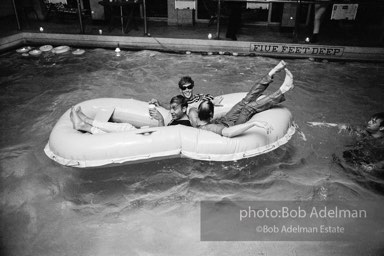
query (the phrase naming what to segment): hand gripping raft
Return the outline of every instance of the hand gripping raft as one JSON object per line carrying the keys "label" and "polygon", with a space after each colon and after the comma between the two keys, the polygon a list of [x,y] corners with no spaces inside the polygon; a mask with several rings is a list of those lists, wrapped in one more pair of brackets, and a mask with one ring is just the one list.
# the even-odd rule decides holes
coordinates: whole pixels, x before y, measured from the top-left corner
{"label": "hand gripping raft", "polygon": [[[224,137],[209,131],[180,125],[174,126],[156,127],[157,121],[150,118],[148,111],[148,103],[132,99],[103,98],[86,101],[78,104],[87,115],[94,118],[107,114],[115,122],[127,122],[137,127],[148,127],[127,132],[99,134],[95,135],[78,131],[73,128],[70,118],[70,110],[66,111],[53,128],[46,146],[44,150],[48,157],[62,165],[76,167],[93,167],[138,162],[168,158],[185,157],[198,160],[217,161],[232,161],[255,156],[269,152],[288,142],[295,131],[291,114],[289,110],[283,107],[276,107],[254,115],[248,122],[259,121],[267,122],[272,128],[269,134],[264,128],[253,127],[237,137],[231,138]],[[222,106],[215,108],[215,118],[222,116],[236,103],[244,97],[246,93],[223,94]],[[158,109],[165,118],[166,123],[170,121],[169,111],[158,106]]]}

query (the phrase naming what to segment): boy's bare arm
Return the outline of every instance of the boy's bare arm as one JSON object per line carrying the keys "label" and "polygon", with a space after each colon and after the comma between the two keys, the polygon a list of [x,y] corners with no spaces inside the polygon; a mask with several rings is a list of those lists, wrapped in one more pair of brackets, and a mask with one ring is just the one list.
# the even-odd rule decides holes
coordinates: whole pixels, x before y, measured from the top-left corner
{"label": "boy's bare arm", "polygon": [[198,116],[198,112],[196,108],[193,107],[189,109],[188,116],[191,123],[192,127],[197,127],[199,119]]}

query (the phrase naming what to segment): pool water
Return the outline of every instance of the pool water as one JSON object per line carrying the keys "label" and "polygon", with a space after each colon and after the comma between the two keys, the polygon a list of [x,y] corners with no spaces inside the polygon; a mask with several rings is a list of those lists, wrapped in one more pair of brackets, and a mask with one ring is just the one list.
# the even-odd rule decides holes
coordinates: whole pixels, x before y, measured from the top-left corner
{"label": "pool water", "polygon": [[[109,168],[83,169],[64,167],[50,160],[43,151],[51,130],[58,119],[68,108],[84,100],[103,97],[133,98],[145,101],[155,98],[167,103],[171,96],[179,93],[177,83],[181,76],[190,75],[195,81],[195,92],[217,95],[248,90],[256,78],[267,73],[279,60],[270,58],[221,56],[179,55],[149,51],[131,52],[124,51],[118,57],[113,50],[99,49],[88,49],[84,55],[76,56],[69,54],[55,55],[45,53],[37,57],[24,57],[12,51],[0,55],[1,137],[0,141],[1,173],[1,255],[8,255],[244,255],[381,255],[383,247],[368,243],[360,244],[355,241],[343,242],[200,242],[200,200],[341,200],[383,200],[384,180],[380,173],[363,171],[358,164],[350,164],[343,157],[343,152],[359,139],[346,133],[338,133],[337,128],[311,127],[306,122],[328,122],[364,125],[372,114],[383,111],[384,81],[384,65],[375,63],[314,62],[304,59],[287,59],[288,67],[294,75],[295,89],[287,94],[284,104],[293,114],[298,130],[289,143],[267,154],[235,162],[207,162],[184,159],[164,160]],[[268,90],[272,92],[278,88],[285,76],[279,73]]]}

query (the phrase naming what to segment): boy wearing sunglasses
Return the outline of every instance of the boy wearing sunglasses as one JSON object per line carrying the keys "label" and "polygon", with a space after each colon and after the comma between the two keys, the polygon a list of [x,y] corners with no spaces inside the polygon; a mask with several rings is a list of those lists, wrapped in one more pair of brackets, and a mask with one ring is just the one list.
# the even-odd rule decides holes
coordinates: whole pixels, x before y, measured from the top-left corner
{"label": "boy wearing sunglasses", "polygon": [[183,76],[180,80],[178,84],[181,94],[186,98],[189,105],[200,102],[206,100],[214,100],[213,96],[209,94],[193,94],[194,82],[191,77],[187,76]]}
{"label": "boy wearing sunglasses", "polygon": [[[212,95],[208,94],[193,94],[194,82],[190,76],[184,76],[179,80],[178,84],[180,91],[181,95],[183,95],[186,99],[189,107],[197,107],[199,103],[203,101],[208,100],[212,101],[215,105],[219,105],[223,98],[221,96],[219,97],[213,97]],[[160,106],[169,109],[169,107],[165,106],[156,99],[150,99],[152,100],[148,103],[150,104],[154,104],[156,106]]]}

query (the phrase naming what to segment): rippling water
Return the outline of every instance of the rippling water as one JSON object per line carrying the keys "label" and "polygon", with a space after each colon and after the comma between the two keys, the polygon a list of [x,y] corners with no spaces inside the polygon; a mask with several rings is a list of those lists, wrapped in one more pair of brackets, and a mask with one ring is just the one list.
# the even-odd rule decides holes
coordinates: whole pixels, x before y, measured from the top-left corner
{"label": "rippling water", "polygon": [[[320,121],[364,125],[371,114],[383,111],[384,81],[384,65],[371,63],[313,62],[306,60],[287,60],[296,82],[294,90],[288,94],[284,105],[291,110],[299,129],[290,142],[270,153],[242,161],[220,163],[178,159],[158,161],[117,167],[86,170],[60,166],[46,157],[43,151],[52,127],[63,113],[74,104],[93,98],[105,97],[134,98],[146,101],[155,97],[167,103],[171,95],[178,94],[177,82],[181,76],[190,75],[196,82],[195,92],[217,95],[248,90],[255,78],[269,71],[280,60],[255,57],[177,55],[149,51],[125,52],[118,58],[112,50],[91,49],[81,56],[48,54],[37,57],[23,57],[11,51],[0,56],[1,178],[1,255],[310,255],[380,255],[382,247],[351,242],[201,242],[199,201],[206,199],[253,200],[382,200],[384,192],[383,175],[364,172],[359,166],[348,163],[343,158],[343,150],[356,142],[356,138],[338,132],[335,128],[309,127],[307,121]],[[284,77],[280,74],[268,90],[276,90]]]}

